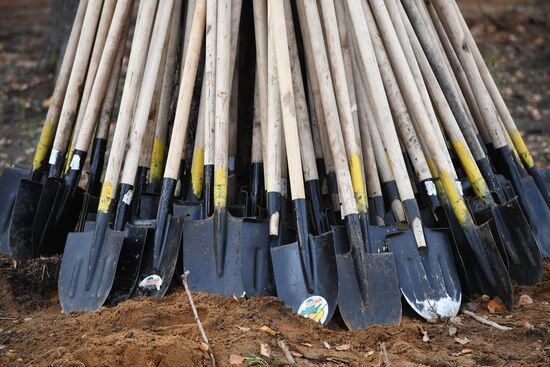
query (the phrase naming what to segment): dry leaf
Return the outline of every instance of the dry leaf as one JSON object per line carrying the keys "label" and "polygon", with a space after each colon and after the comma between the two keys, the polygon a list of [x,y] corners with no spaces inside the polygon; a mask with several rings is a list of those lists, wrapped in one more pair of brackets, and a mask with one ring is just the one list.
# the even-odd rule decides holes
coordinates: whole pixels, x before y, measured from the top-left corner
{"label": "dry leaf", "polygon": [[251,328],[245,327],[237,326],[238,329],[243,332],[248,332],[250,329]]}
{"label": "dry leaf", "polygon": [[453,336],[457,334],[458,329],[456,327],[452,326],[450,326],[448,332],[449,336]]}
{"label": "dry leaf", "polygon": [[309,343],[304,342],[299,344],[302,344],[300,345],[311,348],[313,345]]}
{"label": "dry leaf", "polygon": [[324,341],[323,342],[324,345],[326,347],[324,348],[331,349],[331,346],[328,342]]}
{"label": "dry leaf", "polygon": [[473,352],[473,350],[471,349],[465,349],[467,348],[461,350],[461,354],[469,354]]}
{"label": "dry leaf", "polygon": [[456,337],[454,338],[455,342],[456,342],[462,345],[464,345],[470,342],[470,340],[466,337],[460,338]]}
{"label": "dry leaf", "polygon": [[494,299],[488,302],[487,307],[488,311],[492,314],[497,313],[504,313],[506,312],[506,308],[503,303],[501,299],[497,297],[494,298]]}
{"label": "dry leaf", "polygon": [[232,365],[241,365],[244,363],[245,359],[245,358],[239,355],[233,354],[231,354],[229,358],[229,364]]}
{"label": "dry leaf", "polygon": [[290,353],[293,357],[297,358],[301,358],[304,356],[300,353],[295,351],[290,351]]}
{"label": "dry leaf", "polygon": [[341,351],[346,351],[350,349],[351,347],[351,345],[349,344],[342,344],[344,345],[339,345],[335,347],[336,350]]}
{"label": "dry leaf", "polygon": [[260,343],[260,354],[265,357],[270,358],[271,358],[271,351],[270,346],[264,343]]}
{"label": "dry leaf", "polygon": [[528,295],[524,294],[525,295],[521,295],[519,299],[519,306],[521,306],[528,305],[533,303],[533,299]]}
{"label": "dry leaf", "polygon": [[265,325],[260,328],[260,330],[261,330],[272,336],[276,336],[277,332],[271,328]]}
{"label": "dry leaf", "polygon": [[208,346],[205,344],[207,343],[201,342],[198,346],[199,349],[205,353],[209,352],[208,351]]}
{"label": "dry leaf", "polygon": [[365,357],[368,357],[374,354],[374,351],[370,350],[372,351],[370,351],[365,354]]}

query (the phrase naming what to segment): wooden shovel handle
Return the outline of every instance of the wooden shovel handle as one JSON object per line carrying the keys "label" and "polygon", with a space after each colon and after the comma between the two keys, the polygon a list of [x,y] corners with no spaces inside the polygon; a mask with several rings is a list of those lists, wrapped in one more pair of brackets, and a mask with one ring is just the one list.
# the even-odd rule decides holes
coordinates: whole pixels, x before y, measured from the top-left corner
{"label": "wooden shovel handle", "polygon": [[217,0],[208,0],[206,7],[206,22],[208,31],[205,36],[206,39],[205,44],[205,66],[203,78],[206,84],[204,114],[205,118],[204,141],[205,148],[204,157],[204,165],[213,165],[215,152],[214,137],[215,115],[216,70],[216,48],[217,26]]}
{"label": "wooden shovel handle", "polygon": [[263,163],[262,150],[262,142],[261,119],[261,114],[259,82],[258,69],[256,68],[255,76],[254,95],[253,125],[252,130],[251,158],[251,163]]}
{"label": "wooden shovel handle", "polygon": [[296,111],[296,118],[298,126],[300,154],[301,156],[304,180],[307,181],[320,179],[317,169],[313,140],[310,124],[310,120],[303,81],[294,25],[292,21],[292,12],[290,2],[284,1],[285,18],[287,35],[292,77]]}
{"label": "wooden shovel handle", "polygon": [[[177,180],[188,128],[189,116],[192,98],[193,88],[185,87],[179,90],[176,112],[164,174],[164,178],[169,178]],[[189,86],[194,85],[200,56],[205,29],[206,11],[206,0],[198,0],[195,5],[192,26],[191,26],[189,43],[184,67],[181,74],[180,86]]]}
{"label": "wooden shovel handle", "polygon": [[102,1],[90,1],[87,7],[86,14],[78,43],[78,47],[68,84],[60,116],[58,129],[57,129],[50,157],[50,160],[55,162],[59,152],[66,152],[68,143],[75,120],[88,65],[102,8]]}
{"label": "wooden shovel handle", "polygon": [[[102,105],[109,83],[114,63],[119,50],[121,42],[130,13],[133,6],[133,0],[123,0],[117,2],[112,19],[111,25],[104,37],[106,39],[100,59],[97,63],[98,68],[93,81],[93,87],[89,89],[88,102],[83,106],[85,110],[74,148],[84,152],[88,151],[93,135],[96,124],[99,119]],[[91,82],[85,84],[90,85]]]}
{"label": "wooden shovel handle", "polygon": [[135,103],[139,92],[139,85],[145,63],[146,56],[153,25],[154,16],[158,1],[145,1],[140,3],[132,42],[133,46],[130,53],[124,86],[120,104],[116,127],[113,140],[117,144],[112,144],[111,148],[98,208],[98,212],[103,213],[107,213],[116,193],[116,187],[117,187],[128,136],[128,132],[131,126]]}
{"label": "wooden shovel handle", "polygon": [[301,0],[297,2],[298,6],[298,12],[302,11],[304,15],[301,19],[305,19],[309,35],[308,39],[304,38],[304,42],[310,42],[315,68],[320,91],[327,131],[333,159],[335,171],[338,183],[338,187],[341,203],[341,211],[343,216],[359,213],[358,212],[353,191],[352,181],[349,169],[341,126],[339,117],[337,104],[332,83],[330,68],[317,5],[315,0]]}
{"label": "wooden shovel handle", "polygon": [[83,27],[84,19],[88,3],[88,0],[80,0],[69,38],[66,47],[55,85],[50,104],[37,146],[33,160],[32,170],[36,171],[42,168],[54,139],[58,123],[64,97],[69,81],[77,50],[79,38]]}

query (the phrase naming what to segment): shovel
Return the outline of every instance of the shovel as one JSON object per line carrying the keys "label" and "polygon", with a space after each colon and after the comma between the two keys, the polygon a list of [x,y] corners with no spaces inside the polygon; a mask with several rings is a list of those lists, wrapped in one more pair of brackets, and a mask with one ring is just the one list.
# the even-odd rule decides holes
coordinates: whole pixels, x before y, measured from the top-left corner
{"label": "shovel", "polygon": [[256,68],[254,103],[251,152],[250,185],[250,197],[248,204],[247,216],[252,217],[260,217],[260,209],[263,203],[264,181],[264,171],[263,158],[262,141],[260,96],[258,76],[258,72]]}
{"label": "shovel", "polygon": [[[76,229],[84,201],[84,191],[77,186],[81,175],[94,130],[100,117],[104,97],[109,86],[111,77],[115,77],[111,72],[113,63],[121,61],[115,58],[122,55],[120,44],[125,44],[125,36],[128,22],[127,18],[132,4],[119,8],[115,13],[106,39],[110,36],[103,49],[97,72],[86,105],[82,106],[86,111],[82,120],[71,156],[71,162],[63,180],[50,177],[46,182],[38,204],[32,235],[33,246],[42,254],[49,254],[62,253],[67,234]],[[102,154],[106,148],[106,139],[103,139],[96,147],[94,164],[99,159],[97,155]],[[102,126],[104,136],[108,134],[108,126]]]}
{"label": "shovel", "polygon": [[[155,24],[155,32],[153,32],[153,22],[157,2],[140,2],[133,42],[134,46],[131,51],[126,79],[113,141],[118,143],[112,145],[98,207],[95,225],[92,231],[80,233],[70,233],[67,239],[64,256],[62,260],[58,284],[61,305],[64,312],[96,310],[105,302],[111,290],[125,238],[124,231],[111,229],[110,223],[117,210],[117,203],[114,196],[122,192],[118,202],[131,201],[131,192],[127,189],[133,185],[144,131],[146,127],[148,111],[151,104],[153,86],[156,78],[168,25],[172,2],[166,1],[160,5]],[[125,176],[131,176],[131,181],[123,177],[118,185],[122,161],[136,103],[137,102],[136,120],[132,133],[135,138],[131,143],[126,155]],[[141,89],[148,92],[141,93],[138,100],[139,85],[146,59],[147,67]],[[119,1],[116,7],[131,7],[132,1]],[[119,216],[114,228],[118,230],[124,221],[124,216]],[[153,34],[148,57],[146,57],[149,46],[148,38]],[[118,192],[113,192],[113,188],[117,188]],[[129,172],[133,167],[134,173]]]}
{"label": "shovel", "polygon": [[[187,131],[194,89],[181,87],[179,92],[175,118],[166,163],[156,219],[153,223],[155,231],[153,243],[145,249],[138,279],[138,286],[134,292],[134,296],[146,295],[162,298],[168,289],[177,265],[182,236],[184,217],[173,215],[173,203],[178,177],[186,143]],[[180,81],[180,86],[190,86],[195,85],[205,27],[206,9],[205,0],[196,3],[190,34],[190,38]]]}
{"label": "shovel", "polygon": [[[442,81],[439,83],[429,65],[428,59],[420,49],[417,40],[413,39],[413,45],[416,49],[419,61],[429,88],[434,98],[437,109],[455,152],[472,186],[475,197],[469,200],[468,203],[478,222],[489,222],[494,236],[500,246],[503,259],[508,260],[508,268],[513,278],[524,284],[530,284],[537,281],[541,274],[542,268],[541,258],[536,241],[516,199],[506,200],[504,193],[481,146],[478,139],[458,98],[458,93],[453,88],[450,78],[441,62],[441,57],[429,48],[429,59]],[[498,199],[501,204],[497,204],[492,194]],[[446,101],[453,101],[449,106]],[[442,90],[439,85],[446,89]],[[512,222],[516,223],[510,226]]]}
{"label": "shovel", "polygon": [[[52,148],[49,160],[50,170],[48,177],[59,177],[63,166],[66,147],[80,95],[80,91],[86,71],[93,42],[95,36],[97,23],[102,6],[101,2],[87,2],[86,15],[82,21],[81,32],[74,33],[74,38],[81,38],[73,41],[78,44],[75,51],[70,50],[69,55],[73,60],[70,76],[62,75],[60,81],[60,89],[66,88],[60,91],[59,99],[52,110],[52,120],[47,120],[39,144],[35,163],[36,171],[42,164],[42,160],[51,146]],[[15,197],[8,233],[8,241],[12,254],[15,259],[29,258],[38,256],[38,248],[33,248],[31,238],[33,225],[39,200],[45,185],[31,178],[31,180],[22,180]],[[56,130],[52,145],[51,140],[54,134],[54,130]],[[65,85],[64,77],[69,77],[67,81]],[[61,98],[65,98],[61,105]],[[71,68],[67,63],[66,68]]]}
{"label": "shovel", "polygon": [[[483,75],[478,69],[474,57],[471,52],[466,53],[458,44],[458,37],[467,38],[452,4],[445,4],[437,2],[433,4],[441,22],[445,28],[466,75],[481,107],[480,110],[484,117],[484,121],[491,136],[493,146],[495,149],[494,153],[512,184],[518,196],[518,200],[526,216],[543,255],[545,254],[544,249],[550,241],[546,232],[547,227],[545,219],[550,219],[548,207],[540,204],[538,200],[543,196],[530,177],[521,177],[516,169],[506,137],[506,131],[502,129],[494,103],[484,83]],[[520,137],[514,142],[519,145],[521,138],[515,129],[511,137]],[[521,155],[526,156],[527,151],[522,149]]]}
{"label": "shovel", "polygon": [[[295,96],[295,88],[292,81],[300,84],[301,79],[293,78],[291,58],[296,61],[297,55],[294,37],[288,35],[287,31],[292,27],[289,2],[284,2],[269,0],[269,30],[270,56],[269,61],[272,66],[275,62],[283,124],[289,174],[296,227],[297,241],[289,244],[283,244],[271,248],[273,268],[278,297],[296,313],[324,324],[330,320],[336,308],[338,284],[335,276],[336,270],[336,263],[334,259],[333,235],[330,231],[317,236],[309,234],[307,218],[305,192],[303,177],[298,118],[308,118],[304,100],[298,103],[301,112],[297,115]],[[315,157],[312,155],[304,161],[309,166],[315,166]],[[305,98],[304,89],[298,86],[298,98]],[[314,149],[310,140],[310,146],[305,148]],[[302,125],[309,121],[301,121]],[[295,67],[294,72],[298,71]]]}
{"label": "shovel", "polygon": [[[254,261],[256,251],[265,252],[268,244],[261,232],[246,234],[241,218],[235,218],[227,211],[228,155],[228,131],[229,107],[232,73],[230,50],[232,37],[237,36],[237,31],[232,32],[231,15],[231,6],[221,1],[218,4],[216,59],[216,85],[214,138],[216,149],[215,153],[214,198],[214,215],[202,221],[186,221],[183,240],[183,257],[184,269],[190,272],[188,279],[191,288],[212,293],[241,296],[247,291],[243,284],[242,261]],[[246,275],[252,277],[269,271],[259,263],[252,274]],[[264,285],[258,285],[257,289],[263,289]],[[240,238],[249,238],[245,242]],[[245,228],[251,229],[250,225]]]}

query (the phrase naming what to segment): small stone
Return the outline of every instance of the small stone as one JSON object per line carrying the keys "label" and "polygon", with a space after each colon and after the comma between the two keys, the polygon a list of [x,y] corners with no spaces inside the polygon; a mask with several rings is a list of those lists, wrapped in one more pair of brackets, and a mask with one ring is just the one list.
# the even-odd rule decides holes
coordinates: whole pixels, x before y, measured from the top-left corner
{"label": "small stone", "polygon": [[323,342],[324,345],[326,347],[324,348],[331,349],[331,346],[328,342],[324,341]]}
{"label": "small stone", "polygon": [[467,348],[461,350],[461,354],[466,355],[464,354],[469,354],[473,353],[473,350],[471,349],[465,349]]}
{"label": "small stone", "polygon": [[453,336],[457,334],[458,329],[456,327],[452,326],[450,326],[448,331],[449,335],[449,336]]}
{"label": "small stone", "polygon": [[344,345],[339,345],[335,347],[336,350],[341,351],[346,351],[350,349],[351,347],[351,345],[349,344],[342,344]]}
{"label": "small stone", "polygon": [[272,336],[276,336],[277,332],[271,328],[265,325],[260,328],[260,330],[261,330]]}
{"label": "small stone", "polygon": [[470,340],[466,337],[461,338],[455,337],[454,341],[462,345],[464,345],[470,342]]}
{"label": "small stone", "polygon": [[519,301],[519,306],[523,306],[532,304],[533,303],[533,299],[528,295],[524,294],[520,296]]}
{"label": "small stone", "polygon": [[126,336],[126,338],[132,338],[134,336],[134,332],[131,330],[129,331],[128,332]]}
{"label": "small stone", "polygon": [[260,354],[263,356],[267,358],[271,358],[271,351],[270,346],[264,343],[260,343]]}
{"label": "small stone", "polygon": [[229,358],[229,364],[232,365],[241,365],[244,363],[245,359],[245,358],[239,355],[233,354],[231,354]]}

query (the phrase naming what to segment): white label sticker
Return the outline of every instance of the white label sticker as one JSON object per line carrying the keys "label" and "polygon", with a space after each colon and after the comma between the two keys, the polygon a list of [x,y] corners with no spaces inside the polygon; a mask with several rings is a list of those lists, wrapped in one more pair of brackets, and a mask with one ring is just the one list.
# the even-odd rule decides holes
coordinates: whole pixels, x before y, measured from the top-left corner
{"label": "white label sticker", "polygon": [[80,168],[80,156],[78,155],[73,155],[72,160],[71,158],[70,168],[73,170],[79,170]]}
{"label": "white label sticker", "polygon": [[155,290],[160,291],[163,281],[161,277],[155,274],[147,277],[140,282],[138,286],[141,290],[147,291],[151,291]]}
{"label": "white label sticker", "polygon": [[458,180],[456,181],[455,181],[457,189],[460,195],[463,196],[463,190],[461,182]]}
{"label": "white label sticker", "polygon": [[58,150],[54,149],[52,149],[49,159],[49,162],[47,162],[51,165],[55,165],[57,161],[57,156],[58,156],[60,152]]}
{"label": "white label sticker", "polygon": [[122,201],[127,205],[130,205],[132,200],[133,194],[133,190],[129,190],[123,197]]}
{"label": "white label sticker", "polygon": [[436,187],[433,181],[425,181],[425,185],[426,191],[428,195],[432,196],[437,194]]}
{"label": "white label sticker", "polygon": [[298,310],[298,314],[306,318],[308,318],[322,324],[326,321],[329,313],[329,309],[327,301],[321,296],[312,296],[303,301]]}

